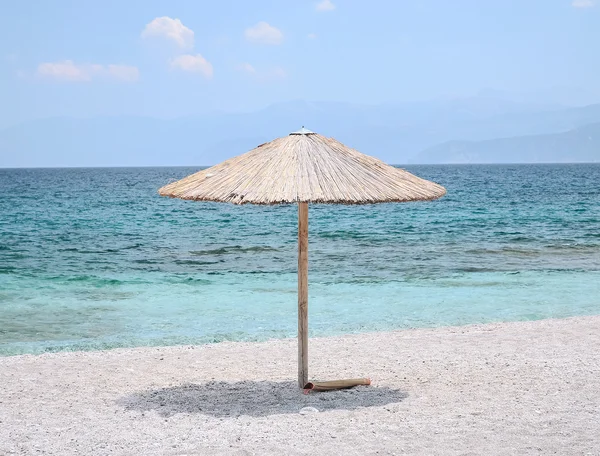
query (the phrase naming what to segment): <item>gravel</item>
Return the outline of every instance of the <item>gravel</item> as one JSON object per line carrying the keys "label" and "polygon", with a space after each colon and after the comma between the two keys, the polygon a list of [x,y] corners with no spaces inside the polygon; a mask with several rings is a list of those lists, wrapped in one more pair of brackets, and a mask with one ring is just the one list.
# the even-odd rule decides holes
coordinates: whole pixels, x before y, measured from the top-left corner
{"label": "gravel", "polygon": [[314,339],[310,343],[310,378],[325,380],[370,376],[373,385],[335,392],[303,394],[296,385],[296,340],[276,340],[263,343],[222,343],[202,346],[150,347],[92,352],[72,352],[0,358],[0,455],[270,455],[321,454],[368,455],[375,454],[446,455],[600,455],[600,316],[567,319],[411,330]]}

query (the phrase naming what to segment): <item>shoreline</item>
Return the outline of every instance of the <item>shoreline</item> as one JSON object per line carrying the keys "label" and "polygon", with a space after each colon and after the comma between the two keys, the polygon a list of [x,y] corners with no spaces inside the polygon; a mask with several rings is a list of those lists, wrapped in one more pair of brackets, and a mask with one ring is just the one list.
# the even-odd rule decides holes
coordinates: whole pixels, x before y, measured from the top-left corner
{"label": "shoreline", "polygon": [[[276,342],[292,341],[296,344],[297,336],[292,337],[270,338],[263,340],[225,340],[214,342],[188,343],[182,344],[182,343],[163,345],[159,344],[155,345],[146,345],[120,346],[105,348],[94,348],[72,350],[62,349],[54,351],[48,351],[37,353],[26,353],[6,354],[0,353],[0,360],[5,358],[26,357],[40,357],[72,353],[87,353],[120,351],[145,350],[167,348],[199,348],[204,346],[246,344],[264,344]],[[361,331],[330,335],[325,335],[309,336],[309,342],[325,339],[342,339],[348,337],[364,336],[380,334],[393,336],[398,333],[403,333],[409,331],[434,331],[454,328],[459,329],[463,328],[474,329],[481,327],[492,327],[496,325],[513,324],[547,321],[556,321],[594,317],[600,317],[600,313],[596,314],[587,314],[558,317],[545,317],[528,320],[506,320],[478,323],[453,324],[437,326],[416,326],[403,328]]]}
{"label": "shoreline", "polygon": [[[371,376],[374,385],[343,391],[303,395],[296,386],[297,339],[276,339],[265,342],[224,342],[195,346],[117,348],[109,350],[16,355],[0,358],[0,454],[307,454],[317,448],[325,454],[527,454],[596,454],[600,441],[600,316],[400,330],[310,339],[309,378],[325,380]],[[316,408],[318,412],[303,411],[306,406]]]}

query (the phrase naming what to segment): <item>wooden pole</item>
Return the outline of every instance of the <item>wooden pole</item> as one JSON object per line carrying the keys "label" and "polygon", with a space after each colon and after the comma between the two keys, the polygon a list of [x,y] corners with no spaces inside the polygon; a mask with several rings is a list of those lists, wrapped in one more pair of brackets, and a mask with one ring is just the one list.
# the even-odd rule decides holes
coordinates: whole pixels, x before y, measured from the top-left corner
{"label": "wooden pole", "polygon": [[299,387],[302,388],[308,383],[308,203],[300,202],[298,205],[298,377]]}

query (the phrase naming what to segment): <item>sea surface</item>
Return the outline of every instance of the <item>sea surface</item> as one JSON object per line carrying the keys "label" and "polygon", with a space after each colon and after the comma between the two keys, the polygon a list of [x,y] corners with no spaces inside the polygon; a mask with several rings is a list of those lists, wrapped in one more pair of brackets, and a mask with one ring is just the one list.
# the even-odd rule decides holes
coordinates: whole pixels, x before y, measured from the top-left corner
{"label": "sea surface", "polygon": [[[291,205],[265,207],[193,202],[158,197],[158,187],[199,170],[193,168],[0,169],[0,355],[141,346],[263,340],[296,336],[297,206]],[[600,314],[600,164],[506,165],[407,166],[408,171],[446,186],[449,194],[438,201],[358,206],[310,205],[309,244],[309,322],[311,336],[408,328]]]}

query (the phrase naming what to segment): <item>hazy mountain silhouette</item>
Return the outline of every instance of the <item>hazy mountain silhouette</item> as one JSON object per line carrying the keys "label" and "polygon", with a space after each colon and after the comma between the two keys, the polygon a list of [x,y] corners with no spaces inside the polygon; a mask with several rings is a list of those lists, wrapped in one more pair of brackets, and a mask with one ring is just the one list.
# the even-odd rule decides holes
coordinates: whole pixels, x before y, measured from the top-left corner
{"label": "hazy mountain silhouette", "polygon": [[600,162],[600,123],[595,123],[562,133],[504,138],[482,141],[450,141],[427,149],[416,156],[411,161],[415,163],[425,164],[436,163],[527,163]]}
{"label": "hazy mountain silhouette", "polygon": [[[30,121],[0,131],[0,167],[59,166],[143,166],[174,165],[210,165],[304,126],[327,136],[332,136],[361,151],[395,164],[406,163],[423,150],[450,140],[464,140],[477,141],[505,137],[565,132],[600,120],[600,104],[566,109],[553,104],[527,103],[504,99],[493,91],[463,99],[380,105],[362,105],[349,103],[292,101],[273,105],[253,113],[227,114],[219,113],[164,120],[146,117],[55,118]],[[497,158],[490,155],[489,160],[506,160],[499,151]]]}

